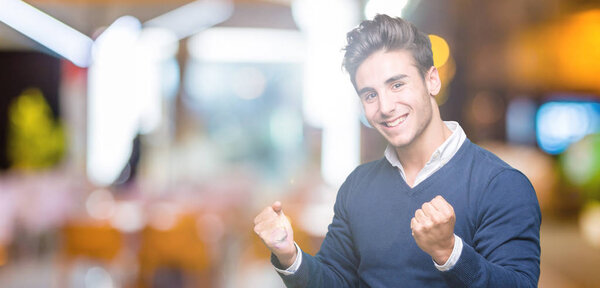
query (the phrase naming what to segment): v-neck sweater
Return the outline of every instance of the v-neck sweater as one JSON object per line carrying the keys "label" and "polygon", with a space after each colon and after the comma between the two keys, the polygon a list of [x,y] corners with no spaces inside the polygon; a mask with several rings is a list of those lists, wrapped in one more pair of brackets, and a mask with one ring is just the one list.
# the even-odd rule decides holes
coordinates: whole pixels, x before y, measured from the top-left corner
{"label": "v-neck sweater", "polygon": [[[301,265],[293,275],[280,275],[288,287],[537,287],[540,255],[539,234],[541,215],[535,192],[527,177],[491,153],[466,139],[459,150],[449,162],[422,182],[411,188],[392,165],[385,158],[359,166],[352,172],[339,190],[334,208],[334,217],[320,250],[314,257],[304,252]],[[423,203],[430,201],[437,195],[443,196],[453,207],[456,215],[455,234],[463,239],[463,247],[460,258],[452,269],[443,272],[436,269],[429,255],[420,249],[411,235],[410,220]],[[279,266],[276,257],[271,257],[274,265]]]}

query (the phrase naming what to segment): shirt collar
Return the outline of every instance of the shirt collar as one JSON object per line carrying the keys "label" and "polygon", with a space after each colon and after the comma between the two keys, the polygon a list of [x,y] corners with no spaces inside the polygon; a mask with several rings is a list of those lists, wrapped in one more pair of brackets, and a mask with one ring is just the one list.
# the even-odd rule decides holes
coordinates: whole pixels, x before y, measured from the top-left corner
{"label": "shirt collar", "polygon": [[[427,163],[426,166],[430,165],[445,164],[453,157],[460,148],[466,138],[466,135],[460,125],[455,121],[444,121],[444,123],[452,133],[434,152]],[[400,169],[403,176],[404,174],[404,170],[393,146],[388,145],[384,153],[386,159],[391,165]]]}

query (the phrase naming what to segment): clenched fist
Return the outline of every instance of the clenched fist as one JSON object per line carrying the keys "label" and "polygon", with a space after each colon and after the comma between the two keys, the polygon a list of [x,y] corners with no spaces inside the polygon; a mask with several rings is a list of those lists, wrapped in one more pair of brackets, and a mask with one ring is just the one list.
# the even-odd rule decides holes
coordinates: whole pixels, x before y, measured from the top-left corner
{"label": "clenched fist", "polygon": [[429,254],[438,265],[442,265],[446,263],[450,256],[454,247],[454,227],[456,219],[453,208],[442,196],[437,196],[432,200],[422,205],[421,209],[416,210],[415,215],[411,220],[411,224],[412,234],[418,246],[424,251]]}
{"label": "clenched fist", "polygon": [[293,238],[293,231],[289,221],[282,211],[282,204],[278,201],[265,208],[254,220],[254,231],[262,240],[270,251],[278,258],[280,263],[286,268],[292,266],[296,259],[297,253]]}

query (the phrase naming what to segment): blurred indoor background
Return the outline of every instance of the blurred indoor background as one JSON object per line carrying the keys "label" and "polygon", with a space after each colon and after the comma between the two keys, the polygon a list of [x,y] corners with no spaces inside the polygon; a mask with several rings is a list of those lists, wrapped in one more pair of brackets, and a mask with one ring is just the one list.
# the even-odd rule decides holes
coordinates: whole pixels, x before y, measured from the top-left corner
{"label": "blurred indoor background", "polygon": [[470,139],[524,172],[534,184],[542,210],[540,287],[600,287],[600,37],[600,1],[584,0],[201,0],[0,0],[0,287],[283,287],[269,261],[269,253],[252,230],[254,215],[275,200],[281,200],[295,230],[296,242],[311,254],[318,250],[332,216],[332,207],[338,187],[355,165],[381,158],[386,142],[361,119],[358,100],[340,62],[346,33],[363,19],[382,13],[405,17],[431,36],[435,60],[444,84],[439,100],[443,119],[459,121]]}

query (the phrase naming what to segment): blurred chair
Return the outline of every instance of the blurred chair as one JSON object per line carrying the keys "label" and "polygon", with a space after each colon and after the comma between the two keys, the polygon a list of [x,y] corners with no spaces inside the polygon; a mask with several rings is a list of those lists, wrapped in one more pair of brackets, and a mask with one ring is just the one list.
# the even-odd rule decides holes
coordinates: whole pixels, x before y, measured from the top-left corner
{"label": "blurred chair", "polygon": [[80,257],[86,257],[96,259],[102,261],[111,261],[117,256],[123,244],[123,238],[120,232],[108,224],[90,223],[69,223],[62,229],[63,241],[63,254],[69,258]]}
{"label": "blurred chair", "polygon": [[106,222],[89,222],[68,222],[61,230],[62,240],[62,244],[60,256],[60,266],[59,287],[69,287],[71,275],[76,270],[74,265],[77,260],[86,260],[92,262],[96,262],[102,266],[107,267],[111,266],[116,261],[117,257],[121,252],[124,245],[123,235],[116,229]]}
{"label": "blurred chair", "polygon": [[199,237],[201,232],[197,224],[196,217],[190,214],[180,215],[175,225],[165,230],[157,229],[151,226],[146,226],[141,233],[141,240],[138,258],[140,266],[139,287],[211,287],[212,279],[210,255],[209,251],[210,247]]}

